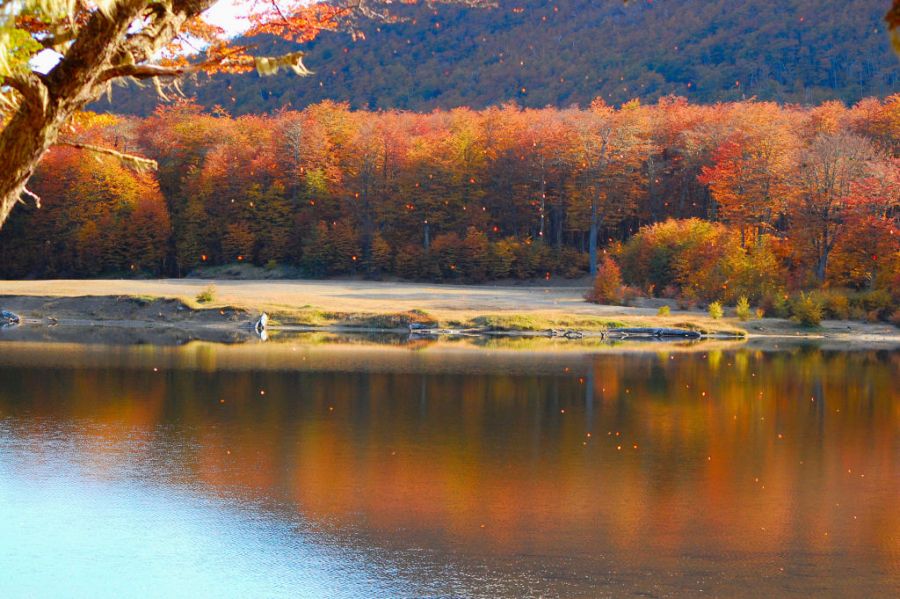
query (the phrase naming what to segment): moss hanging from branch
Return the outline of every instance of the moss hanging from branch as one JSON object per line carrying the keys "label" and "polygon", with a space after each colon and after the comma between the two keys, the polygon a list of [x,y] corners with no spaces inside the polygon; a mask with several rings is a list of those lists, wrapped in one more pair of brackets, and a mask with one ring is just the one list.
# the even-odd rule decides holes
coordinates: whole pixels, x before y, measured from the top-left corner
{"label": "moss hanging from branch", "polygon": [[124,164],[139,172],[145,172],[151,170],[156,171],[158,166],[156,161],[130,154],[123,153],[113,149],[94,145],[74,142],[59,141],[54,145],[66,146],[112,156],[119,160]]}
{"label": "moss hanging from branch", "polygon": [[301,51],[296,52],[276,57],[254,57],[255,67],[258,73],[263,76],[275,75],[282,69],[288,69],[300,76],[308,76],[314,73],[307,69],[303,62],[304,53]]}

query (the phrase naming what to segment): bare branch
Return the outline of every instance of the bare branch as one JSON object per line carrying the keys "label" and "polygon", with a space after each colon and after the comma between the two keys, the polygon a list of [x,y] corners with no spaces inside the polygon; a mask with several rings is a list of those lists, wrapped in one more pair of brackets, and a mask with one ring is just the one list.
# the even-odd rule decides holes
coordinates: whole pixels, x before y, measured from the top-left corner
{"label": "bare branch", "polygon": [[116,150],[99,146],[75,142],[62,141],[58,141],[53,145],[62,146],[66,146],[112,156],[133,167],[138,170],[156,170],[158,166],[157,162],[151,159],[120,152]]}

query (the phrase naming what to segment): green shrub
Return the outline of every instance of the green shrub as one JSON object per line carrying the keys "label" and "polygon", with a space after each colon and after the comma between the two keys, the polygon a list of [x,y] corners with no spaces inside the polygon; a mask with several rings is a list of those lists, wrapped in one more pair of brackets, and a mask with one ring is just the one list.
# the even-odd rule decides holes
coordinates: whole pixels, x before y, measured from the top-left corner
{"label": "green shrub", "polygon": [[196,297],[196,301],[201,304],[210,303],[215,301],[217,291],[215,285],[210,285],[203,289]]}
{"label": "green shrub", "polygon": [[861,292],[851,299],[851,305],[861,309],[866,315],[866,319],[871,320],[872,313],[876,313],[879,319],[888,317],[896,307],[890,292],[884,289],[870,290],[872,291]]}
{"label": "green shrub", "polygon": [[627,283],[666,297],[685,296],[708,301],[718,299],[730,302],[743,295],[755,301],[767,294],[774,294],[778,289],[783,272],[769,237],[763,237],[748,250],[741,246],[739,234],[723,225],[695,219],[671,220],[644,227],[623,246],[619,255],[624,278]]}
{"label": "green shrub", "polygon": [[518,242],[514,239],[507,238],[490,244],[490,249],[487,262],[488,276],[492,279],[504,279],[510,276]]}
{"label": "green shrub", "polygon": [[624,274],[628,283],[642,288],[662,291],[669,287],[677,287],[681,294],[689,288],[699,297],[709,299],[708,293],[718,293],[725,280],[720,271],[721,255],[732,252],[734,248],[740,249],[738,240],[723,225],[697,219],[673,220],[644,227],[624,245],[620,256]]}
{"label": "green shrub", "polygon": [[761,301],[761,307],[765,313],[777,318],[787,318],[791,316],[791,309],[788,296],[779,292],[765,295]]}
{"label": "green shrub", "polygon": [[851,305],[849,315],[849,319],[857,321],[862,321],[866,319],[867,315],[866,311],[862,308],[858,306]]}
{"label": "green shrub", "polygon": [[800,293],[791,303],[792,318],[804,326],[811,327],[818,326],[821,322],[823,314],[823,307],[821,301],[812,294]]}
{"label": "green shrub", "polygon": [[839,290],[829,290],[821,294],[823,306],[824,317],[841,320],[847,320],[850,316],[850,301],[847,293]]}
{"label": "green shrub", "polygon": [[718,319],[722,318],[724,312],[721,303],[716,301],[709,304],[708,309],[709,316],[714,319]]}
{"label": "green shrub", "polygon": [[741,296],[738,301],[736,305],[736,313],[738,317],[741,321],[746,321],[750,319],[751,313],[751,309],[749,301],[746,296]]}
{"label": "green shrub", "polygon": [[664,305],[659,308],[657,314],[659,316],[669,316],[671,312],[670,308],[668,305]]}
{"label": "green shrub", "polygon": [[776,253],[773,241],[769,235],[762,235],[747,250],[733,251],[722,255],[723,269],[728,277],[727,288],[723,291],[726,300],[733,300],[745,295],[749,301],[758,302],[766,295],[777,293],[780,289],[785,278],[784,270]]}

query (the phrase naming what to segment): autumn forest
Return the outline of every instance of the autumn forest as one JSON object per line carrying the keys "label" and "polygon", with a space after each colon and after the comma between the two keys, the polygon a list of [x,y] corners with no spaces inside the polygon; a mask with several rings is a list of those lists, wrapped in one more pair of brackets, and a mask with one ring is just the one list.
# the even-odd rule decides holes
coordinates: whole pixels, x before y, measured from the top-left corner
{"label": "autumn forest", "polygon": [[735,301],[740,295],[773,306],[782,295],[810,289],[837,288],[878,295],[876,313],[889,317],[900,293],[900,95],[881,100],[867,99],[849,108],[836,101],[810,108],[753,101],[698,106],[678,97],[612,107],[599,100],[582,109],[523,109],[513,104],[477,111],[463,108],[429,113],[351,111],[346,105],[324,102],[299,111],[233,118],[220,109],[207,111],[187,101],[160,108],[147,119],[85,113],[71,126],[66,138],[150,157],[158,162],[158,171],[135,169],[118,159],[64,146],[51,149],[30,184],[42,206],[20,206],[0,234],[0,266],[3,277],[183,276],[203,268],[242,262],[297,277],[357,276],[467,282],[504,279],[575,278],[614,262],[622,274],[624,293],[678,297],[690,302]]}

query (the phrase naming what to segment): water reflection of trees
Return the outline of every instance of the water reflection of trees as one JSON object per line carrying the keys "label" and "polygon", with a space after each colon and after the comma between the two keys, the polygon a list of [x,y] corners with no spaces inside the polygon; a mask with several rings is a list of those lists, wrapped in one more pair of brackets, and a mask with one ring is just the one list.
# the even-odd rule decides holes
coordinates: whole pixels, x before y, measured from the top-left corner
{"label": "water reflection of trees", "polygon": [[317,372],[313,371],[116,368],[0,369],[0,417],[14,417],[18,434],[40,438],[50,421],[74,428],[91,441],[81,444],[83,452],[128,452],[138,446],[161,480],[195,485],[208,491],[284,502],[321,523],[352,519],[374,533],[403,529],[409,536],[446,542],[483,544],[491,551],[527,551],[551,544],[556,550],[578,552],[589,546],[674,553],[689,547],[699,551],[773,552],[788,548],[825,553],[839,547],[889,561],[900,548],[900,519],[895,508],[900,485],[898,354],[889,352],[829,353],[801,347],[788,351],[731,351],[601,354],[559,369],[556,375],[504,374],[502,364],[491,374],[407,372]]}

